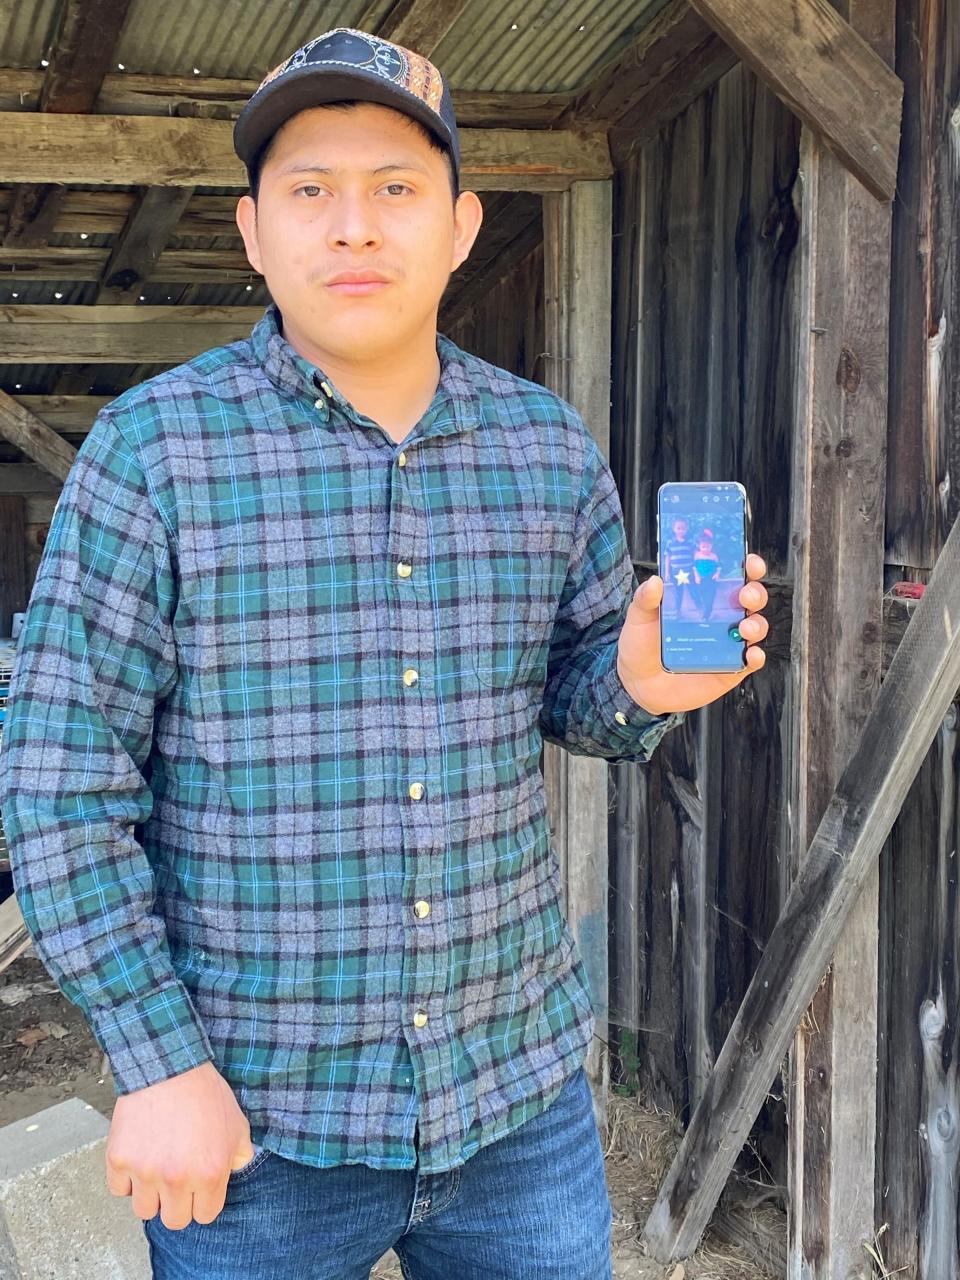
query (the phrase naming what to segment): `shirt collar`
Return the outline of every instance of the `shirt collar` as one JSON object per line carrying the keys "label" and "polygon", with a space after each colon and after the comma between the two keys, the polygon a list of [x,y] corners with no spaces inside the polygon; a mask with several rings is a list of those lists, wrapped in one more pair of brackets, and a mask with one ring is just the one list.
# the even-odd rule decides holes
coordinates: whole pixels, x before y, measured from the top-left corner
{"label": "shirt collar", "polygon": [[[274,385],[293,396],[308,398],[324,425],[335,425],[331,412],[331,404],[353,422],[371,422],[347,401],[323,371],[297,352],[281,333],[281,315],[276,302],[270,302],[251,332],[251,344],[254,358]],[[441,366],[441,374],[436,393],[421,422],[425,426],[424,435],[440,435],[466,431],[476,428],[480,422],[480,399],[469,355],[444,335],[437,333],[437,351]]]}

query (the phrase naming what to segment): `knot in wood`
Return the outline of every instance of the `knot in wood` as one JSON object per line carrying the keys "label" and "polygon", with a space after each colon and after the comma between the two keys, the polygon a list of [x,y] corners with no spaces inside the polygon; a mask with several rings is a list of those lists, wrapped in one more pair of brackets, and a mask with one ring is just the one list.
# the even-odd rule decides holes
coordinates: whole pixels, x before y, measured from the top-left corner
{"label": "knot in wood", "polygon": [[841,350],[838,362],[836,377],[837,385],[848,394],[854,393],[858,390],[861,380],[861,368],[860,363],[853,351],[844,345]]}
{"label": "knot in wood", "polygon": [[835,451],[837,458],[846,458],[851,456],[855,450],[855,443],[850,437],[843,437],[836,445]]}

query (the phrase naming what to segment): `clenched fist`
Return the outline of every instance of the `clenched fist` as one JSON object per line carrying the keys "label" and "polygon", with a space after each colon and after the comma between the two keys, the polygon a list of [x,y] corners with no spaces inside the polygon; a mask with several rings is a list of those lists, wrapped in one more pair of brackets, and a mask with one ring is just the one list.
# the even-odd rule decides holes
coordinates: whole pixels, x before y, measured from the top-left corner
{"label": "clenched fist", "polygon": [[114,1196],[132,1196],[132,1211],[141,1219],[150,1219],[159,1212],[163,1225],[171,1229],[182,1229],[195,1220],[199,1223],[213,1222],[224,1206],[229,1173],[246,1165],[254,1156],[249,1125],[230,1087],[210,1061],[158,1083],[120,1096],[116,1102],[106,1150],[107,1186]]}

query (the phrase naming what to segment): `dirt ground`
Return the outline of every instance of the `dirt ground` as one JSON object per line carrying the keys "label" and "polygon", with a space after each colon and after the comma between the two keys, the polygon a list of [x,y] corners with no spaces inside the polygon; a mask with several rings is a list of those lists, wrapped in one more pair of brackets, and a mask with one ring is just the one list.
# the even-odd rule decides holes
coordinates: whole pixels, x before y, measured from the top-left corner
{"label": "dirt ground", "polygon": [[[61,995],[39,961],[28,952],[0,974],[0,1128],[73,1096],[83,1099],[110,1119],[116,1095],[107,1063],[79,1010]],[[615,1221],[612,1230],[615,1280],[775,1280],[775,1271],[758,1263],[755,1253],[709,1236],[694,1259],[664,1268],[647,1257],[640,1236],[641,1228],[680,1136],[676,1121],[643,1108],[635,1099],[610,1096],[610,1125],[606,1137],[606,1172]],[[401,1280],[399,1265],[390,1253],[374,1268],[370,1280]],[[761,1225],[767,1234],[779,1231],[779,1212],[768,1207]]]}

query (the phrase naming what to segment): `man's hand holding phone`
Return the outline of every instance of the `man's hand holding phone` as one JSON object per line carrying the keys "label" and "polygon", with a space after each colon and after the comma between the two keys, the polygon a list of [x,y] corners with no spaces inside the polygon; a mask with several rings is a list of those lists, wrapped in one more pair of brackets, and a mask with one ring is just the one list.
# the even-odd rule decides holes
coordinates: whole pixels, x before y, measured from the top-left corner
{"label": "man's hand holding phone", "polygon": [[653,576],[640,585],[631,601],[618,643],[617,671],[626,689],[636,701],[653,715],[693,710],[719,699],[765,665],[765,653],[758,645],[768,634],[768,622],[760,613],[767,603],[768,594],[761,581],[766,572],[766,564],[759,555],[748,554],[745,563],[747,581],[737,598],[748,616],[739,624],[740,635],[747,644],[744,667],[738,671],[699,673],[676,673],[665,671],[661,661],[661,608],[664,590],[663,578]]}

